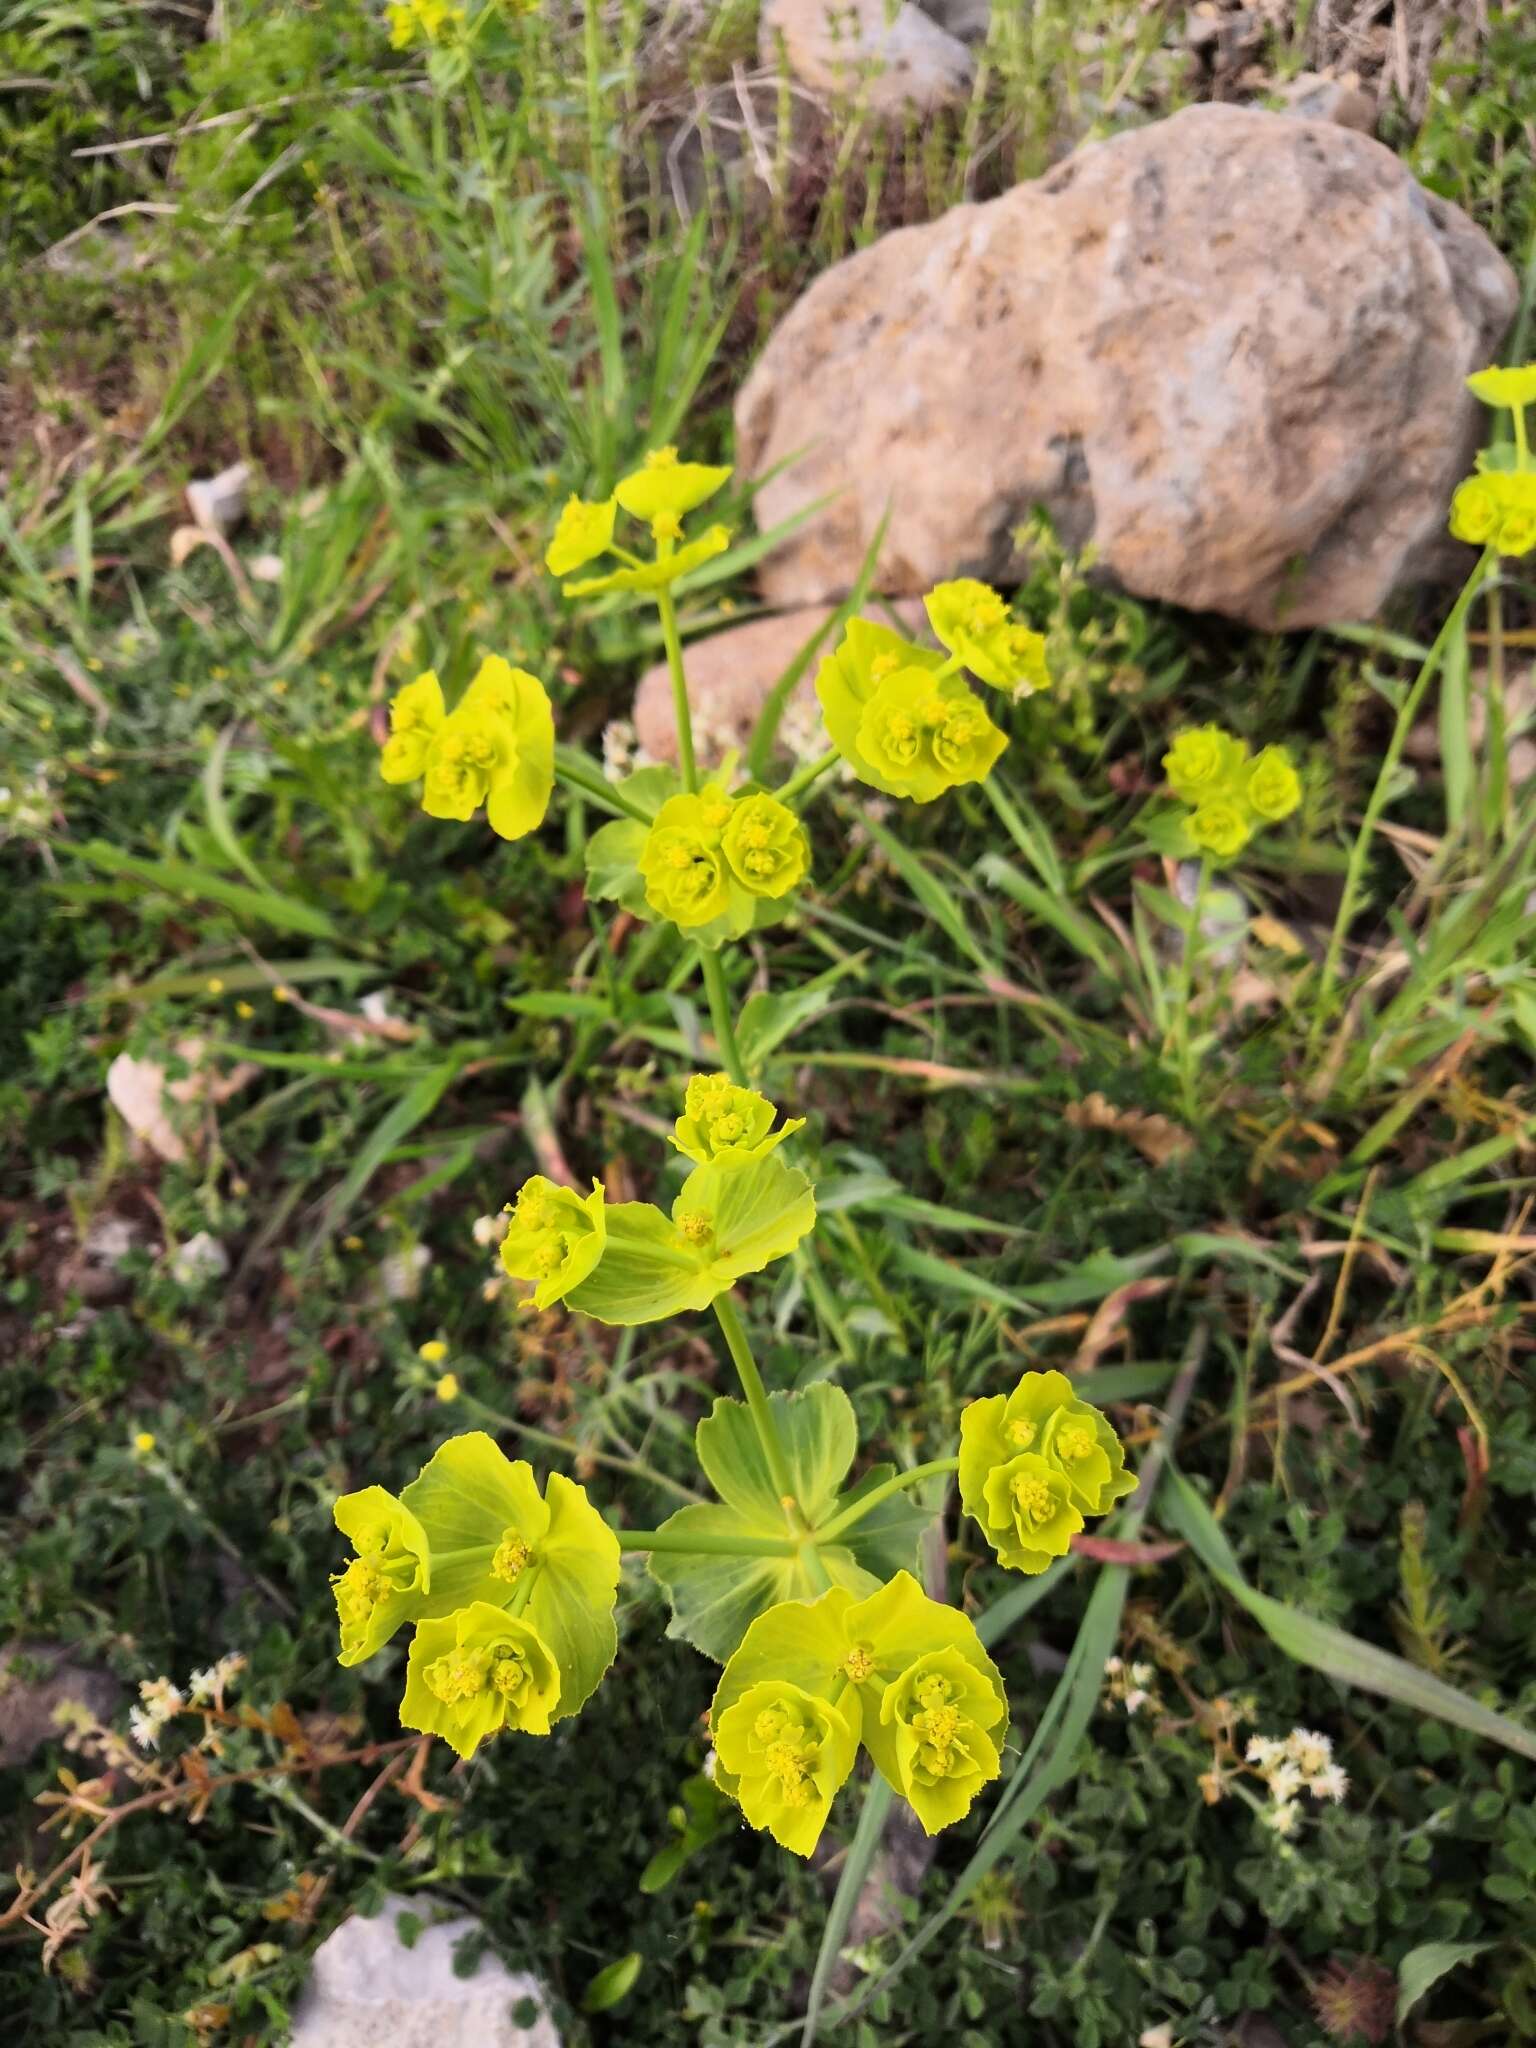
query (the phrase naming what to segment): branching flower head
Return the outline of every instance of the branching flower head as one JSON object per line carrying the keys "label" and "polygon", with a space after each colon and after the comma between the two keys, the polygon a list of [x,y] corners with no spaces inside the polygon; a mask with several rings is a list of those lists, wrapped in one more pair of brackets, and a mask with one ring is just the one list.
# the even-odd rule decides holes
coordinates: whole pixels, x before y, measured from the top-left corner
{"label": "branching flower head", "polygon": [[427,1535],[408,1506],[376,1484],[338,1498],[332,1511],[337,1528],[352,1541],[355,1557],[331,1582],[340,1624],[340,1662],[345,1666],[357,1665],[375,1654],[403,1623],[421,1612],[430,1589],[430,1557]]}
{"label": "branching flower head", "polygon": [[838,649],[819,666],[815,686],[832,743],[860,779],[889,795],[928,803],[956,785],[985,778],[1007,744],[976,695],[959,676],[939,674],[945,663],[937,652],[912,644],[888,628],[857,618],[850,620]]}
{"label": "branching flower head", "polygon": [[554,724],[549,698],[538,679],[497,656],[486,657],[453,713],[446,714],[437,675],[427,671],[401,692],[391,707],[392,733],[381,759],[381,775],[392,784],[423,778],[423,809],[433,817],[466,821],[483,805],[493,832],[509,840],[523,837],[543,822],[554,784]]}
{"label": "branching flower head", "polygon": [[1225,796],[1241,786],[1248,762],[1247,744],[1214,724],[1180,731],[1162,760],[1163,770],[1174,795],[1186,805],[1197,806],[1216,796]]}
{"label": "branching flower head", "polygon": [[403,1727],[441,1736],[463,1759],[472,1756],[481,1742],[505,1728],[546,1736],[561,1696],[561,1671],[547,1642],[525,1616],[513,1615],[486,1602],[476,1602],[451,1616],[419,1623],[410,1651],[400,1716]]}
{"label": "branching flower head", "polygon": [[579,1485],[553,1472],[542,1496],[527,1460],[509,1460],[486,1433],[471,1430],[444,1442],[401,1496],[423,1529],[434,1561],[430,1595],[421,1605],[422,1620],[437,1623],[468,1609],[514,1607],[533,1628],[559,1667],[561,1684],[555,1719],[576,1713],[595,1689],[617,1652],[614,1612],[620,1569],[619,1543]]}
{"label": "branching flower head", "polygon": [[944,647],[983,682],[1014,695],[1031,695],[1050,686],[1044,637],[1013,619],[1002,597],[987,584],[968,578],[939,583],[923,600],[931,628]]}
{"label": "branching flower head", "polygon": [[687,1085],[684,1112],[677,1120],[670,1140],[677,1150],[700,1165],[741,1166],[766,1156],[787,1138],[804,1126],[805,1118],[788,1119],[776,1132],[772,1128],[778,1111],[762,1093],[733,1084],[726,1074],[694,1075]]}
{"label": "branching flower head", "polygon": [[836,1793],[849,1774],[858,1750],[859,1702],[855,1693],[845,1709],[786,1680],[766,1680],[753,1684],[711,1722],[718,1761],[716,1781],[736,1797],[747,1820],[796,1854],[808,1857],[815,1848]]}
{"label": "branching flower head", "polygon": [[534,1284],[533,1304],[542,1311],[564,1298],[593,1271],[602,1255],[606,1234],[605,1194],[601,1183],[594,1182],[591,1193],[584,1197],[537,1174],[525,1182],[509,1212],[510,1220],[498,1250],[501,1263],[508,1276]]}
{"label": "branching flower head", "polygon": [[[624,566],[564,585],[566,597],[596,596],[613,591],[656,593],[727,550],[732,536],[725,526],[716,524],[691,540],[684,541],[682,519],[720,489],[731,474],[730,468],[680,462],[675,447],[665,447],[648,453],[639,469],[620,480],[607,502],[595,503],[572,497],[564,507],[544,560],[550,572],[562,576],[608,552],[618,554]],[[653,560],[638,561],[615,541],[615,513],[618,508],[649,525],[656,550]]]}
{"label": "branching flower head", "polygon": [[1247,767],[1243,788],[1247,809],[1263,822],[1278,822],[1295,811],[1301,800],[1300,779],[1284,748],[1271,746],[1263,749]]}
{"label": "branching flower head", "polygon": [[1301,795],[1299,778],[1284,748],[1270,746],[1251,759],[1247,744],[1215,724],[1183,730],[1175,738],[1162,763],[1173,795],[1189,808],[1183,824],[1191,847],[1220,861],[1234,859],[1261,825],[1280,821],[1298,807]]}
{"label": "branching flower head", "polygon": [[962,1413],[959,1474],[962,1505],[982,1528],[1003,1565],[1030,1573],[1044,1570],[1053,1557],[1064,1555],[1087,1515],[1101,1515],[1134,1488],[1118,1438],[1102,1412],[1077,1398],[1066,1375],[1053,1372],[1025,1374],[1011,1393],[971,1402]]}
{"label": "branching flower head", "polygon": [[[957,1609],[931,1599],[905,1570],[863,1600],[839,1585],[814,1601],[783,1601],[753,1621],[725,1666],[711,1711],[721,1762],[736,1772],[722,1733],[741,1729],[740,1704],[784,1692],[835,1708],[894,1790],[909,1801],[929,1833],[962,1818],[980,1789],[1000,1772],[999,1747],[1008,1713],[1000,1674],[985,1653],[972,1622]],[[823,1806],[804,1840],[786,1844],[804,1855],[813,1847],[826,1814]],[[754,1825],[772,1825],[756,1818],[742,1797],[743,1810]],[[724,1788],[743,1797],[729,1775]],[[851,1750],[837,1782],[852,1765]]]}

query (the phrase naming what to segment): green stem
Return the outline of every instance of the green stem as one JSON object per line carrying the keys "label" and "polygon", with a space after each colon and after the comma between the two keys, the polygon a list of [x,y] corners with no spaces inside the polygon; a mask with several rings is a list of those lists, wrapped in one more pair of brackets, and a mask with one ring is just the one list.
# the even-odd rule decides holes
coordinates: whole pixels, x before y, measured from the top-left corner
{"label": "green stem", "polygon": [[515,1616],[522,1613],[529,1603],[540,1572],[541,1566],[536,1562],[526,1566],[519,1575],[511,1598],[505,1610]]}
{"label": "green stem", "polygon": [[1184,940],[1172,993],[1172,1011],[1164,1044],[1174,1050],[1184,1114],[1192,1119],[1196,1111],[1193,1064],[1191,1056],[1190,1010],[1195,967],[1201,953],[1203,941],[1202,923],[1207,901],[1211,872],[1210,857],[1202,854],[1195,896],[1184,932]]}
{"label": "green stem", "polygon": [[699,958],[713,1029],[721,1059],[734,1084],[744,1087],[749,1085],[733,1022],[723,963],[717,950],[699,947]]}
{"label": "green stem", "polygon": [[1527,469],[1529,457],[1524,405],[1516,405],[1512,409],[1514,437],[1516,446],[1518,467],[1522,470]]}
{"label": "green stem", "polygon": [[679,1552],[710,1555],[777,1556],[793,1555],[798,1547],[792,1538],[759,1537],[746,1534],[730,1537],[663,1528],[655,1530],[615,1528],[613,1532],[623,1550],[641,1552]]}
{"label": "green stem", "polygon": [[1369,845],[1377,824],[1390,799],[1400,758],[1424,697],[1454,635],[1461,629],[1471,602],[1480,589],[1494,550],[1486,548],[1431,646],[1418,675],[1402,702],[1376,781],[1348,860],[1344,883],[1321,974],[1307,1050],[1309,1063],[1315,1056],[1330,1010],[1330,1001],[1337,978],[1345,939],[1356,913]]}
{"label": "green stem", "polygon": [[751,1350],[748,1336],[733,1294],[726,1292],[715,1299],[714,1307],[741,1382],[746,1401],[761,1444],[774,1490],[787,1512],[797,1508],[793,1482],[765,1388]]}
{"label": "green stem", "polygon": [[[679,760],[686,791],[697,792],[698,774],[694,748],[690,709],[674,602],[670,588],[664,587],[655,593],[672,685]],[[671,553],[671,543],[659,543],[659,556]]]}
{"label": "green stem", "polygon": [[779,801],[792,806],[804,796],[821,776],[836,765],[841,757],[837,749],[832,748],[814,761],[804,765],[783,785],[774,793]]}
{"label": "green stem", "polygon": [[585,763],[585,758],[574,748],[560,747],[556,749],[555,770],[557,778],[568,787],[594,803],[607,808],[617,815],[624,816],[648,826],[651,821],[640,807],[620,792],[594,765]]}
{"label": "green stem", "polygon": [[874,1509],[903,1489],[916,1485],[933,1476],[958,1472],[959,1463],[957,1456],[929,1461],[903,1472],[873,1489],[828,1523],[813,1531],[817,1543],[823,1544],[836,1540],[848,1529],[854,1526]]}

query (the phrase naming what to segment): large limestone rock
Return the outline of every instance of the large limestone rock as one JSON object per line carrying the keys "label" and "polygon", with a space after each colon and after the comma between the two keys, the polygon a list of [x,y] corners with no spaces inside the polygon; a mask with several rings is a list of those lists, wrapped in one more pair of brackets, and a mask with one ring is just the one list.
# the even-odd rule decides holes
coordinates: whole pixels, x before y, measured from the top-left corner
{"label": "large limestone rock", "polygon": [[1461,211],[1422,190],[1387,148],[1343,127],[1250,109],[1205,105],[1081,151],[1039,181],[880,240],[819,278],[772,337],[736,403],[739,466],[761,477],[808,445],[811,452],[758,490],[754,511],[765,530],[833,491],[838,501],[775,552],[760,577],[768,601],[784,606],[828,600],[848,590],[887,504],[892,512],[876,587],[903,594],[964,572],[1007,583],[1021,570],[1013,532],[1041,504],[1074,547],[1093,540],[1101,569],[1131,592],[1273,628],[1366,618],[1441,549],[1449,491],[1467,468],[1485,420],[1462,380],[1494,355],[1517,301],[1514,273]]}
{"label": "large limestone rock", "polygon": [[[471,1976],[457,1976],[452,1963],[455,1944],[477,1931],[478,1922],[462,1913],[432,1923],[435,1901],[390,1894],[377,1918],[345,1920],[316,1951],[310,1979],[296,2009],[290,2048],[562,2048],[537,1980],[510,1972],[494,1955],[483,1955]],[[401,1915],[414,1916],[414,1938],[406,1945],[397,1924]]]}
{"label": "large limestone rock", "polygon": [[832,94],[858,94],[870,111],[897,116],[910,107],[923,112],[963,99],[970,90],[975,65],[964,44],[908,0],[889,8],[884,0],[765,0],[760,17],[760,53],[765,64],[776,65],[781,47],[790,72],[814,90]]}

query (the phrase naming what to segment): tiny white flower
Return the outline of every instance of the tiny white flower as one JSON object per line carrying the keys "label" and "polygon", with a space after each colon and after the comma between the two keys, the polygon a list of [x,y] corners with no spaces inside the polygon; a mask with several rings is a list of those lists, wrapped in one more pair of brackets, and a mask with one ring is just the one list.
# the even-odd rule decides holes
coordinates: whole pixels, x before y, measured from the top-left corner
{"label": "tiny white flower", "polygon": [[1332,1760],[1332,1744],[1330,1738],[1325,1735],[1297,1727],[1292,1730],[1286,1741],[1286,1752],[1306,1776],[1312,1776],[1328,1768]]}
{"label": "tiny white flower", "polygon": [[1302,1773],[1291,1762],[1284,1762],[1275,1767],[1268,1775],[1268,1788],[1272,1798],[1282,1804],[1292,1802],[1303,1787]]}
{"label": "tiny white flower", "polygon": [[1150,1696],[1143,1688],[1135,1687],[1126,1693],[1124,1701],[1125,1709],[1128,1716],[1134,1715],[1142,1705],[1147,1704]]}
{"label": "tiny white flower", "polygon": [[622,780],[634,771],[636,747],[636,732],[633,720],[616,718],[605,725],[602,736],[602,749],[605,776],[611,781]]}
{"label": "tiny white flower", "polygon": [[1132,1663],[1130,1670],[1130,1676],[1136,1685],[1144,1687],[1150,1686],[1154,1677],[1153,1666],[1144,1662]]}
{"label": "tiny white flower", "polygon": [[138,1707],[132,1707],[129,1713],[129,1731],[134,1742],[145,1751],[156,1749],[158,1743],[162,1722]]}
{"label": "tiny white flower", "polygon": [[1124,1669],[1122,1661],[1118,1656],[1112,1655],[1105,1661],[1104,1670],[1106,1675],[1113,1676],[1117,1675]]}
{"label": "tiny white flower", "polygon": [[1173,2048],[1174,2038],[1172,2023],[1164,2022],[1144,2030],[1138,2038],[1138,2048]]}
{"label": "tiny white flower", "polygon": [[1314,1798],[1331,1800],[1336,1803],[1342,1801],[1348,1791],[1349,1779],[1341,1766],[1331,1763],[1326,1769],[1318,1773],[1308,1781],[1308,1789]]}
{"label": "tiny white flower", "polygon": [[1286,1800],[1266,1810],[1262,1817],[1266,1825],[1282,1837],[1290,1837],[1295,1831],[1299,1821],[1300,1809],[1293,1800]]}
{"label": "tiny white flower", "polygon": [[1284,1744],[1274,1739],[1256,1735],[1248,1741],[1245,1753],[1246,1760],[1262,1771],[1270,1768],[1284,1754]]}
{"label": "tiny white flower", "polygon": [[211,1702],[216,1696],[220,1681],[217,1666],[191,1672],[189,1683],[189,1699],[195,1706]]}
{"label": "tiny white flower", "polygon": [[475,1219],[472,1229],[473,1238],[477,1245],[486,1248],[499,1244],[509,1226],[509,1218],[504,1214],[486,1214]]}

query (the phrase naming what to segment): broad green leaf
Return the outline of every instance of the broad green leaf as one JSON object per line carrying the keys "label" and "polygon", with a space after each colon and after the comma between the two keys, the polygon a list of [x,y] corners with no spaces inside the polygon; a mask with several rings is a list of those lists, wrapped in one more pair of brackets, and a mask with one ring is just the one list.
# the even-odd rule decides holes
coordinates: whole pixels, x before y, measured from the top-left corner
{"label": "broad green leaf", "polygon": [[1160,1518],[1168,1532],[1181,1536],[1217,1579],[1247,1609],[1282,1652],[1346,1684],[1395,1701],[1419,1714],[1430,1715],[1497,1743],[1525,1757],[1536,1759],[1536,1733],[1456,1688],[1396,1656],[1256,1590],[1246,1581],[1224,1532],[1194,1487],[1178,1471],[1170,1471]]}
{"label": "broad green leaf", "polygon": [[1403,2025],[1413,2007],[1441,1978],[1460,1965],[1474,1959],[1496,1945],[1491,1942],[1463,1943],[1434,1941],[1418,1946],[1404,1956],[1398,1970],[1399,1991],[1396,2018],[1399,2028]]}
{"label": "broad green leaf", "polygon": [[[848,1532],[848,1540],[821,1548],[814,1559],[797,1550],[778,1556],[732,1556],[714,1552],[660,1551],[651,1554],[650,1572],[667,1590],[673,1611],[668,1633],[724,1663],[756,1616],[785,1600],[814,1600],[831,1582],[860,1598],[874,1591],[891,1572],[911,1563],[917,1535],[929,1517],[897,1519],[878,1509]],[[699,1459],[721,1502],[682,1508],[662,1526],[671,1534],[693,1534],[714,1542],[736,1538],[793,1540],[789,1523],[771,1478],[749,1411],[742,1402],[721,1398],[698,1426],[696,1438]],[[857,1427],[851,1404],[841,1389],[823,1381],[799,1393],[773,1393],[768,1399],[797,1497],[812,1525],[829,1521],[843,1504],[836,1491],[857,1450]]]}
{"label": "broad green leaf", "polygon": [[749,1072],[753,1072],[804,1025],[821,1013],[832,999],[837,982],[863,965],[868,954],[854,955],[798,987],[780,994],[760,992],[749,997],[742,1007],[736,1026],[739,1050]]}
{"label": "broad green leaf", "polygon": [[604,2012],[619,2004],[633,1988],[643,1966],[643,1959],[639,1952],[632,1952],[604,1967],[591,1982],[582,2000],[583,2010],[588,2013]]}
{"label": "broad green leaf", "polygon": [[[819,1382],[801,1392],[770,1394],[769,1406],[782,1443],[797,1498],[812,1526],[828,1520],[836,1491],[857,1450],[857,1421],[847,1394],[829,1382]],[[700,1464],[721,1499],[753,1522],[762,1533],[784,1536],[787,1524],[749,1409],[740,1401],[721,1397],[697,1427],[696,1446]]]}
{"label": "broad green leaf", "polygon": [[588,840],[585,858],[587,881],[586,892],[590,900],[611,900],[640,918],[653,921],[655,915],[645,897],[645,879],[637,866],[649,829],[634,819],[620,818],[604,825]]}
{"label": "broad green leaf", "polygon": [[624,1326],[657,1321],[691,1310],[704,1310],[739,1278],[787,1255],[815,1224],[815,1200],[809,1178],[770,1155],[741,1166],[703,1165],[690,1174],[673,1206],[671,1221],[651,1203],[615,1204],[606,1211],[607,1239],[603,1255],[595,1271],[566,1297],[570,1306],[607,1324]]}
{"label": "broad green leaf", "polygon": [[658,1851],[647,1864],[639,1880],[639,1890],[648,1896],[666,1888],[690,1859],[724,1832],[733,1831],[739,1824],[739,1810],[711,1778],[700,1772],[684,1781],[680,1789],[685,1818],[679,1838]]}

